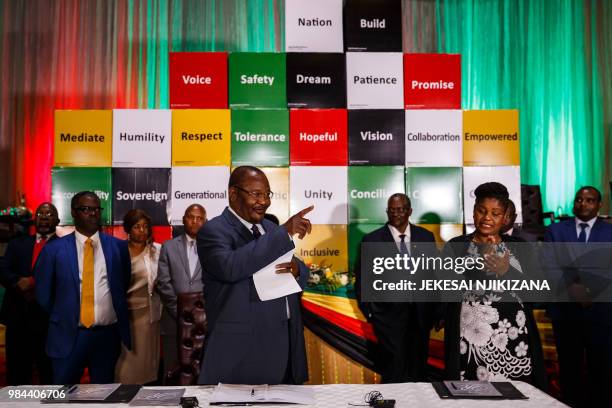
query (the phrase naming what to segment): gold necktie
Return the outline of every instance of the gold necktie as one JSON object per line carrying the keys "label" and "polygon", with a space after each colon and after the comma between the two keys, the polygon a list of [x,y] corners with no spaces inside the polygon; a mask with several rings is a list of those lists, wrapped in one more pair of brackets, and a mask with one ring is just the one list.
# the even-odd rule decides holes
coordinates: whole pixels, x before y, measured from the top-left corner
{"label": "gold necktie", "polygon": [[85,242],[83,257],[83,264],[81,296],[81,309],[80,320],[83,326],[88,328],[92,326],[95,320],[94,307],[94,257],[93,244],[92,240],[88,238]]}

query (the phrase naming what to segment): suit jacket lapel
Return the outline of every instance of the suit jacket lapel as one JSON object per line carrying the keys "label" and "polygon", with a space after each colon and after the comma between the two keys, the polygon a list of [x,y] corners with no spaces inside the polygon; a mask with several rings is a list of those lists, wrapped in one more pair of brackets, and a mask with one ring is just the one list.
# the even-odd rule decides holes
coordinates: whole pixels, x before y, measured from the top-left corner
{"label": "suit jacket lapel", "polygon": [[242,223],[227,207],[223,212],[223,215],[226,219],[246,242],[250,242],[254,239],[253,235]]}
{"label": "suit jacket lapel", "polygon": [[76,246],[76,238],[74,233],[69,234],[64,242],[65,247],[69,258],[72,276],[78,290],[80,291],[79,263],[77,251]]}
{"label": "suit jacket lapel", "polygon": [[383,234],[383,242],[395,242],[390,230],[389,225],[390,224],[386,223],[382,232]]}
{"label": "suit jacket lapel", "polygon": [[179,236],[177,240],[177,249],[179,257],[183,266],[183,271],[184,269],[188,281],[191,280],[191,273],[189,264],[187,256],[187,240],[185,234]]}
{"label": "suit jacket lapel", "polygon": [[570,242],[578,242],[578,237],[576,229],[575,220],[573,217],[570,221],[565,224],[566,228],[567,240],[565,241]]}
{"label": "suit jacket lapel", "polygon": [[99,231],[99,236],[101,245],[104,255],[106,267],[107,277],[109,285],[109,288],[112,288],[112,284],[114,283],[114,278],[112,275],[113,267],[112,269],[113,261],[113,253],[111,244],[110,240],[106,236],[106,235]]}
{"label": "suit jacket lapel", "polygon": [[602,231],[602,226],[605,221],[603,221],[598,218],[593,225],[593,227],[589,236],[588,242],[600,242],[605,241],[602,236],[601,238],[600,236]]}

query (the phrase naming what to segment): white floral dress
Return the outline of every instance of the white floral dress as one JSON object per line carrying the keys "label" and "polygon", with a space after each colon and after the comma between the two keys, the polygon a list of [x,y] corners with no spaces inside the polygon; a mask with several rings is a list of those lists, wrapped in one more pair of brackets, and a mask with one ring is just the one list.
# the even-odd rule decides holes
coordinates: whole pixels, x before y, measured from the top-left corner
{"label": "white floral dress", "polygon": [[[463,298],[460,317],[460,379],[465,380],[500,381],[515,380],[529,381],[532,371],[531,350],[529,350],[529,335],[527,330],[525,309],[520,299],[513,293],[506,293],[490,291],[486,292],[476,292],[472,291],[466,293]],[[468,251],[468,256],[474,256],[478,254],[478,247],[471,242]],[[510,262],[511,266],[520,270],[520,265],[514,256],[510,252]],[[503,242],[495,247],[500,254],[508,249]]]}

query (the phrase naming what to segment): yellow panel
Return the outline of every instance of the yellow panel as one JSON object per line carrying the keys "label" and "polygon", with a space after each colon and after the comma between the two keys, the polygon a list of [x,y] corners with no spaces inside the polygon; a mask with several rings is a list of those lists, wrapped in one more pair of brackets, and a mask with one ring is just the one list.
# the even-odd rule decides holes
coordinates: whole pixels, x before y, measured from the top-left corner
{"label": "yellow panel", "polygon": [[428,230],[433,233],[437,243],[442,243],[446,242],[452,238],[459,236],[463,234],[463,224],[417,224],[420,226]]}
{"label": "yellow panel", "polygon": [[463,148],[464,166],[520,166],[519,125],[519,114],[517,110],[488,110],[486,111],[464,111],[463,118]]}
{"label": "yellow panel", "polygon": [[296,254],[308,264],[314,263],[320,266],[322,264],[330,267],[332,272],[344,272],[348,271],[348,258],[347,229],[347,225],[312,225],[312,233],[308,235],[302,240],[295,238],[296,248]]}
{"label": "yellow panel", "polygon": [[56,110],[55,115],[54,158],[54,166],[65,167],[110,167],[112,160],[112,110]]}
{"label": "yellow panel", "polygon": [[194,110],[172,110],[172,166],[230,166],[231,137],[230,130],[230,110],[226,109]]}
{"label": "yellow panel", "polygon": [[274,193],[271,205],[268,209],[267,212],[278,217],[281,224],[287,220],[289,216],[289,168],[260,168],[266,175],[270,184],[270,190]]}

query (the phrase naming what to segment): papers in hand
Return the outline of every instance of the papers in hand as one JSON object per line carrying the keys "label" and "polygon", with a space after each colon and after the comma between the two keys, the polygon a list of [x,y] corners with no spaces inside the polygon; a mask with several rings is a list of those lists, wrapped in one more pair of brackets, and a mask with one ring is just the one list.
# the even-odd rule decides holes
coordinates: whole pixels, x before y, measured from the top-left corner
{"label": "papers in hand", "polygon": [[313,389],[302,386],[288,385],[232,385],[219,383],[211,395],[209,402],[216,405],[246,403],[289,403],[311,405],[315,404]]}
{"label": "papers in hand", "polygon": [[254,274],[253,279],[256,290],[259,297],[262,301],[270,300],[286,296],[295,293],[303,291],[291,273],[276,273],[276,265],[292,261],[294,251],[292,250],[283,255]]}

